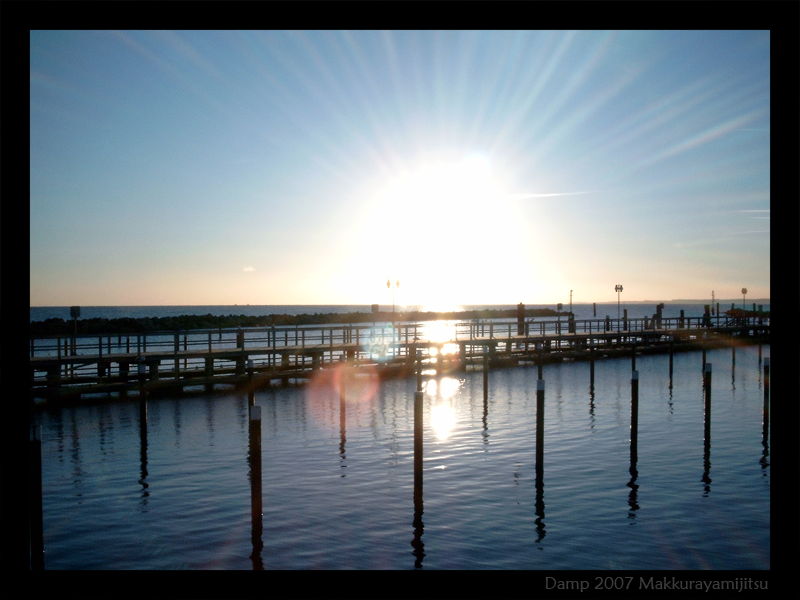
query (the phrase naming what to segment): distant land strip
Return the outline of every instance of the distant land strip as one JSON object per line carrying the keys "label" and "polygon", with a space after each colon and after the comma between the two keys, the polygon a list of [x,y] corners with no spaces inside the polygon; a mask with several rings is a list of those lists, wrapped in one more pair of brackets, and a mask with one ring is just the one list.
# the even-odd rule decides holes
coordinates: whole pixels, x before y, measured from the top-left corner
{"label": "distant land strip", "polygon": [[[419,311],[395,312],[380,311],[376,313],[368,312],[335,313],[275,314],[260,316],[233,315],[217,316],[210,314],[136,318],[127,317],[110,319],[102,318],[77,319],[77,334],[112,334],[145,333],[160,331],[178,331],[225,328],[339,324],[348,324],[399,321],[403,322],[445,320],[497,319],[517,317],[517,309],[482,309],[475,310],[443,312]],[[57,335],[69,335],[74,333],[75,327],[73,321],[60,318],[51,318],[41,321],[30,322],[30,336]],[[544,308],[525,309],[525,317],[569,316],[567,312]]]}

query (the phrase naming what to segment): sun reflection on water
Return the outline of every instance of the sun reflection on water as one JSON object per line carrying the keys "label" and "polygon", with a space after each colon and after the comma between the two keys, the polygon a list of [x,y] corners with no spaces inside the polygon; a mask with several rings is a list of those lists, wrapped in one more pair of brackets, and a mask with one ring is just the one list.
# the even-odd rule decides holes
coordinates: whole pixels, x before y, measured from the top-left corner
{"label": "sun reflection on water", "polygon": [[430,418],[431,426],[439,440],[444,440],[448,439],[455,425],[455,411],[452,407],[445,405],[436,405],[431,408],[431,416]]}
{"label": "sun reflection on water", "polygon": [[452,405],[455,396],[462,383],[459,379],[445,377],[438,380],[434,379],[429,380],[426,385],[426,393],[435,400],[431,409],[430,424],[437,438],[442,441],[449,438],[456,424],[455,409]]}

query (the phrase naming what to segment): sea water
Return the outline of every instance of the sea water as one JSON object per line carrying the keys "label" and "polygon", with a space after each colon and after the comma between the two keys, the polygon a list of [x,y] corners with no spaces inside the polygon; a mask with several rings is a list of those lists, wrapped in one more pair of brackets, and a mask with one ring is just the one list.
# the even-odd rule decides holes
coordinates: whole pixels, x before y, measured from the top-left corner
{"label": "sea water", "polygon": [[339,388],[324,377],[303,387],[276,387],[255,391],[254,400],[261,411],[262,530],[253,529],[247,392],[227,391],[149,400],[144,432],[137,400],[100,400],[86,405],[42,408],[42,471],[45,568],[56,569],[770,569],[770,434],[763,422],[762,356],[769,357],[769,345],[738,347],[734,364],[731,349],[708,350],[706,360],[713,365],[709,438],[705,434],[706,418],[700,352],[676,353],[671,380],[668,355],[641,355],[635,360],[639,375],[638,444],[631,452],[631,362],[622,358],[596,361],[592,388],[588,361],[545,365],[544,450],[540,478],[536,462],[536,365],[491,370],[486,400],[480,370],[425,379],[423,404],[424,438],[421,504],[414,501],[414,379],[377,380],[365,375],[347,383],[344,420],[340,412]]}

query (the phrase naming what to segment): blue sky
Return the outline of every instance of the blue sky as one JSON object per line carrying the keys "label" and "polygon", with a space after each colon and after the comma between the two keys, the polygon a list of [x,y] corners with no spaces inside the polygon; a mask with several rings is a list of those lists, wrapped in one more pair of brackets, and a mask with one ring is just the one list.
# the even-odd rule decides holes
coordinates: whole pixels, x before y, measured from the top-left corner
{"label": "blue sky", "polygon": [[30,32],[30,305],[309,304],[364,304],[392,302],[385,279],[401,280],[396,303],[443,308],[465,304],[569,302],[615,302],[614,285],[624,284],[626,300],[739,297],[742,286],[753,299],[770,296],[770,33],[765,31],[665,32],[170,32]]}

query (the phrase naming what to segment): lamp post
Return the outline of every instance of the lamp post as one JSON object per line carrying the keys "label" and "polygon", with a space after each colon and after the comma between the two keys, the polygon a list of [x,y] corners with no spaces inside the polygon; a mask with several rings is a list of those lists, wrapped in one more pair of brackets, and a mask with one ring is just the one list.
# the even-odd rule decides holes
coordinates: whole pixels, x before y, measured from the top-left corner
{"label": "lamp post", "polygon": [[570,313],[572,313],[572,300],[573,290],[570,290]]}
{"label": "lamp post", "polygon": [[745,300],[747,292],[747,288],[742,288],[743,300],[743,310],[746,310],[746,300]]}
{"label": "lamp post", "polygon": [[71,354],[74,355],[76,354],[77,322],[78,317],[79,318],[81,313],[80,306],[70,306],[70,313],[74,323],[74,334],[72,344]]}
{"label": "lamp post", "polygon": [[623,290],[623,286],[619,284],[615,286],[615,290],[618,294],[618,321],[620,317],[620,294]]}
{"label": "lamp post", "polygon": [[386,281],[387,289],[392,288],[392,297],[393,299],[392,310],[393,316],[395,311],[395,290],[399,287],[400,283],[397,279],[393,284],[391,279],[387,277],[387,283]]}

